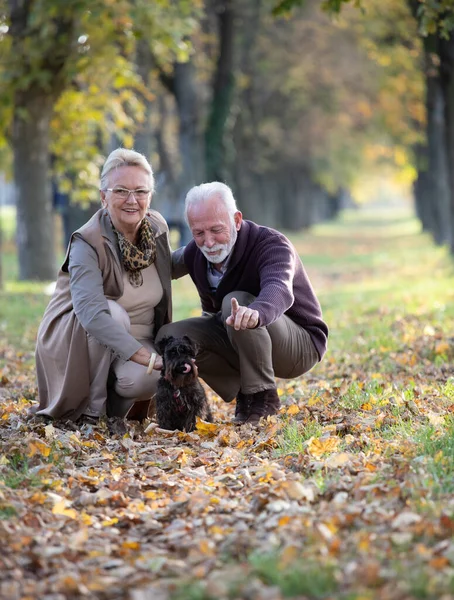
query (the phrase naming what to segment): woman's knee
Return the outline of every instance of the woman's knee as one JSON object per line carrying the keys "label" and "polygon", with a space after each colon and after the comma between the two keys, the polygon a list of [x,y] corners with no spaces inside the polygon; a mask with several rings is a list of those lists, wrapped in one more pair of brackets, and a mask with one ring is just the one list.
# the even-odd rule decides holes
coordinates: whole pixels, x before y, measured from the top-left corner
{"label": "woman's knee", "polygon": [[110,313],[114,321],[120,324],[129,332],[131,324],[130,323],[130,319],[128,314],[122,306],[116,302],[112,300],[108,299],[107,301]]}
{"label": "woman's knee", "polygon": [[146,370],[144,370],[144,376],[134,377],[127,374],[119,374],[116,379],[114,387],[116,393],[124,398],[131,399],[136,399],[140,400],[149,398],[155,394],[157,385],[158,372],[155,373],[157,374],[147,375]]}

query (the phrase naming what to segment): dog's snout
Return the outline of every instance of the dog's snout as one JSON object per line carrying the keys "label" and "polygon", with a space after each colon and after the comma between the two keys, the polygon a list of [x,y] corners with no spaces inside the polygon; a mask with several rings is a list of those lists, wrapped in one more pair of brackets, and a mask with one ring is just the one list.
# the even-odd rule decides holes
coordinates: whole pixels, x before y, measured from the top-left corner
{"label": "dog's snout", "polygon": [[192,367],[191,364],[186,361],[182,362],[180,362],[177,367],[177,371],[182,374],[188,374],[192,371]]}

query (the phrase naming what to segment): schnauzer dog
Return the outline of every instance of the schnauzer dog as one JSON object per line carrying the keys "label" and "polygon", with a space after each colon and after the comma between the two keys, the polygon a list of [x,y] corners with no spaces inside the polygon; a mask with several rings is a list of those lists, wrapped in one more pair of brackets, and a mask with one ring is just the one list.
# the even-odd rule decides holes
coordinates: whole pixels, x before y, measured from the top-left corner
{"label": "schnauzer dog", "polygon": [[197,416],[208,422],[213,422],[212,414],[203,388],[198,378],[198,370],[195,364],[195,348],[189,337],[176,338],[169,336],[162,339],[158,344],[158,348],[162,354],[163,366],[160,379],[158,381],[156,396],[156,416],[159,427],[170,430],[179,429],[188,432],[195,430]]}

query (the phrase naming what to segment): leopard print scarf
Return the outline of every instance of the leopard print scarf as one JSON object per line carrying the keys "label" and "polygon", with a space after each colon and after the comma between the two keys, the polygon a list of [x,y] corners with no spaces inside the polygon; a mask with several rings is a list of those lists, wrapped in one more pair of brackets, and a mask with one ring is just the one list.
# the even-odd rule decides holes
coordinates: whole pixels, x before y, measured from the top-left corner
{"label": "leopard print scarf", "polygon": [[141,224],[138,234],[138,241],[137,246],[133,244],[111,225],[117,236],[121,253],[123,266],[127,272],[130,283],[134,287],[140,287],[143,283],[143,277],[141,271],[155,262],[156,256],[156,241],[154,232],[148,220],[144,218]]}

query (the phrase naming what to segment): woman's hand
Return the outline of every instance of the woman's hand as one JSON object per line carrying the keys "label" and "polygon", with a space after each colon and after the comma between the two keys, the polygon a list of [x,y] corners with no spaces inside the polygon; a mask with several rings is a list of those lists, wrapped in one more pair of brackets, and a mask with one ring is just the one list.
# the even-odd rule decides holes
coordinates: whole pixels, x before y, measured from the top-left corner
{"label": "woman's hand", "polygon": [[[151,356],[151,354],[146,348],[142,346],[136,353],[131,356],[129,360],[130,360],[146,367],[148,367]],[[163,365],[161,356],[158,355],[156,358],[155,363],[153,367],[154,370],[161,370]]]}

